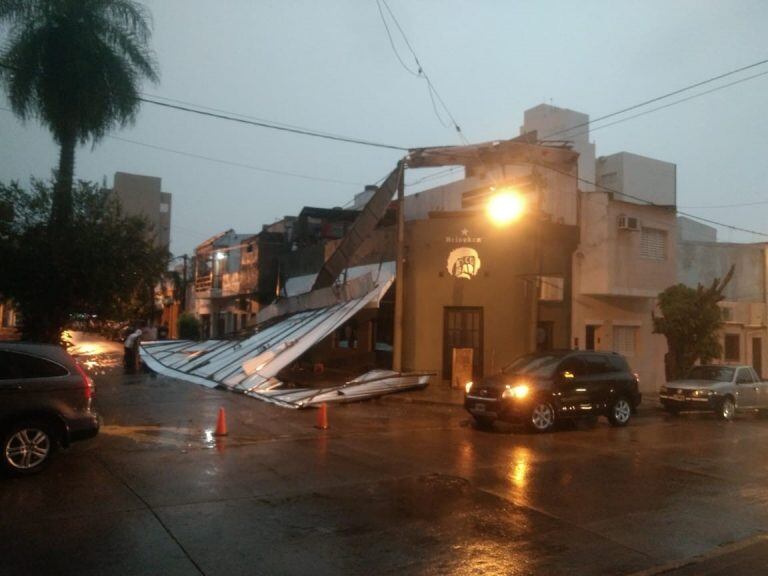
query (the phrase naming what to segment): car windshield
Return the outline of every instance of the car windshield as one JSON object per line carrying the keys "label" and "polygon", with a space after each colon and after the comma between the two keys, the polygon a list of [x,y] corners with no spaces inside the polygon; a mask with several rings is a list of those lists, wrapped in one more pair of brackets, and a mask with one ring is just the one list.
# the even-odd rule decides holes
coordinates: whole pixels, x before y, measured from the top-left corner
{"label": "car windshield", "polygon": [[687,376],[687,379],[696,380],[705,380],[727,382],[732,381],[734,370],[733,368],[720,366],[696,366],[690,370]]}
{"label": "car windshield", "polygon": [[507,366],[502,369],[502,373],[507,374],[525,374],[533,376],[548,377],[552,375],[562,358],[562,356],[556,355],[551,355],[529,354],[520,357]]}

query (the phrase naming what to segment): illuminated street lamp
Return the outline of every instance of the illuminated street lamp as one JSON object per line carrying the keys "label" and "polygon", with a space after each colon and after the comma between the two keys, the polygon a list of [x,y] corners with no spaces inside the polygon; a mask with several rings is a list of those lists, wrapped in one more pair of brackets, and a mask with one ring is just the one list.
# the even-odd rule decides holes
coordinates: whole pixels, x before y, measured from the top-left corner
{"label": "illuminated street lamp", "polygon": [[493,224],[499,227],[507,225],[519,219],[525,211],[526,205],[525,200],[521,194],[515,190],[510,188],[505,188],[495,192],[490,198],[486,206],[486,213]]}

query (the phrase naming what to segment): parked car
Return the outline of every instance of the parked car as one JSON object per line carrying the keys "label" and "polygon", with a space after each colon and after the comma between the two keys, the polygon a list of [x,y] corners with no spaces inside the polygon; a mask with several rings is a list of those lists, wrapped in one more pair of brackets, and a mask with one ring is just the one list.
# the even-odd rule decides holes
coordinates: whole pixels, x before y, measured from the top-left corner
{"label": "parked car", "polygon": [[59,446],[68,447],[72,442],[96,436],[99,429],[99,419],[93,407],[94,384],[80,366],[62,347],[52,345],[0,342],[0,468],[15,474],[33,474],[43,469]]}
{"label": "parked car", "polygon": [[659,397],[664,409],[674,415],[682,411],[714,411],[719,418],[729,420],[733,418],[737,410],[760,409],[768,409],[768,382],[762,381],[753,368],[748,365],[700,365],[692,367],[685,379],[672,381],[661,387]]}
{"label": "parked car", "polygon": [[534,431],[543,432],[551,430],[558,420],[605,415],[613,426],[625,426],[641,401],[637,375],[632,372],[625,358],[617,353],[567,350],[541,352],[521,356],[497,374],[484,379],[478,384],[467,382],[464,406],[480,426],[491,425],[495,420],[525,423]]}

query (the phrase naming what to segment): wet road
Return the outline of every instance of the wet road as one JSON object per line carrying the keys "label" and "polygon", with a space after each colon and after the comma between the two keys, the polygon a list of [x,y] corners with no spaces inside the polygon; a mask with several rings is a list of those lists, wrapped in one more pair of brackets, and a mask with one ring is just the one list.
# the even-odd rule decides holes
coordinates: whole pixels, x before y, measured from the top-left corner
{"label": "wet road", "polygon": [[[0,574],[426,574],[644,574],[755,536],[768,527],[768,419],[748,415],[724,424],[707,415],[669,418],[649,410],[625,429],[613,429],[603,422],[538,436],[507,430],[490,433],[473,429],[461,409],[381,400],[331,408],[329,431],[314,429],[316,412],[286,410],[236,395],[146,375],[124,376],[111,366],[119,364],[120,345],[84,340],[78,344],[93,353],[98,403],[105,423],[99,438],[72,447],[37,478],[0,480]],[[220,405],[227,411],[230,436],[218,442],[210,435]],[[726,563],[728,575],[760,573]],[[747,548],[760,563],[768,556]],[[705,573],[687,567],[680,574]]]}

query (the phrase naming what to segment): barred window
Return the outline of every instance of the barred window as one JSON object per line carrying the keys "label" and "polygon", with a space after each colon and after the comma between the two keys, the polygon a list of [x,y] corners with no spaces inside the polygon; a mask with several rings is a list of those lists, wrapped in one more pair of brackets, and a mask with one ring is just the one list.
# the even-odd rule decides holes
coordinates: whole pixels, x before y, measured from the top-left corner
{"label": "barred window", "polygon": [[663,230],[643,227],[641,232],[640,247],[640,254],[641,258],[659,261],[667,260],[667,232]]}
{"label": "barred window", "polygon": [[636,349],[636,343],[637,327],[631,326],[614,326],[613,331],[613,350],[625,356],[631,357],[634,356]]}

